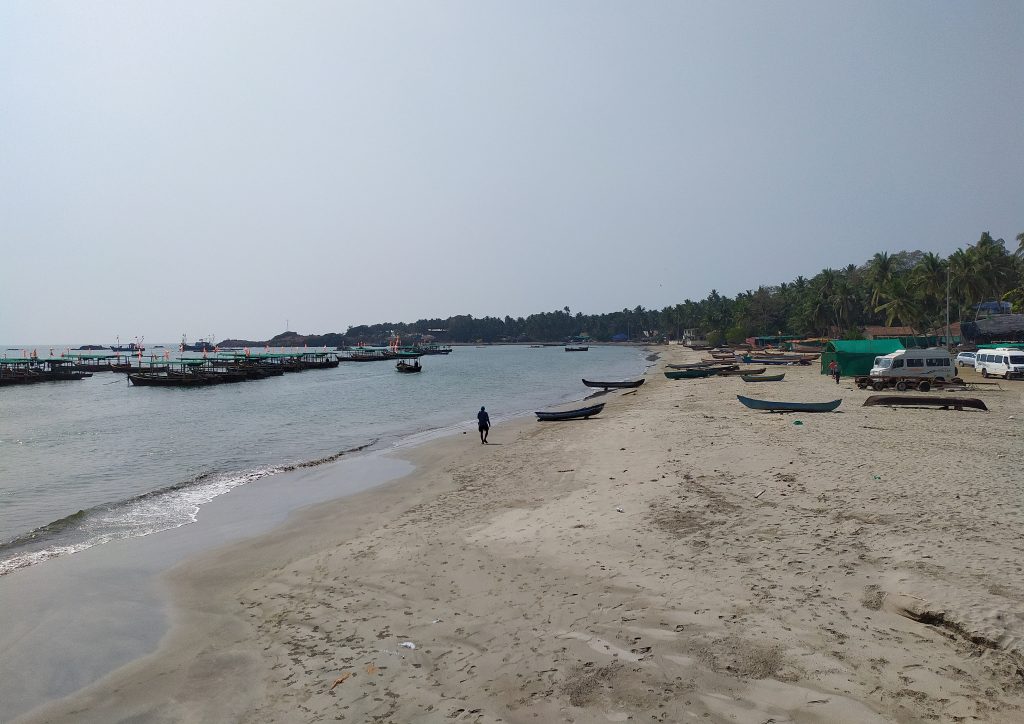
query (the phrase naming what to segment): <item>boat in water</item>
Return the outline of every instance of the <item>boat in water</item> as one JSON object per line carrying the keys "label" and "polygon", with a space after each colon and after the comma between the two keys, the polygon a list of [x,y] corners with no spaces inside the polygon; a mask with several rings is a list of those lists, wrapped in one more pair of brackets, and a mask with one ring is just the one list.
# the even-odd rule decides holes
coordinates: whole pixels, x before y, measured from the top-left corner
{"label": "boat in water", "polygon": [[184,334],[178,348],[180,352],[212,352],[218,350],[214,342],[212,334],[209,340],[201,339],[195,343],[187,343],[187,338]]}
{"label": "boat in water", "polygon": [[422,371],[422,367],[418,359],[417,359],[410,362],[403,360],[398,361],[396,365],[396,370],[400,373],[418,373]]}

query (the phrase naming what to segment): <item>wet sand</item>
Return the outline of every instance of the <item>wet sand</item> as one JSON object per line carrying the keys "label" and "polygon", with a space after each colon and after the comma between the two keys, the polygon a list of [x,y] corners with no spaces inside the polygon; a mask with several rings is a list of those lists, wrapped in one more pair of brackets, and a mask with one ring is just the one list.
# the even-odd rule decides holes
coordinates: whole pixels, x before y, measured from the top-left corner
{"label": "wet sand", "polygon": [[[860,407],[869,393],[819,375],[816,368],[785,368],[785,382],[753,385],[734,378],[670,382],[657,367],[635,394],[609,393],[603,415],[586,421],[542,424],[527,420],[495,427],[485,447],[472,431],[399,453],[417,465],[415,473],[391,484],[306,510],[270,534],[191,559],[165,576],[173,595],[172,628],[157,650],[68,699],[37,709],[23,721],[350,721],[354,722],[719,721],[725,722],[1018,721],[1024,702],[1024,500],[1018,462],[1024,446],[1023,382],[981,393],[991,412]],[[746,410],[734,395],[807,401],[845,399],[837,414],[777,415]],[[661,361],[693,361],[699,354],[670,346]]]}

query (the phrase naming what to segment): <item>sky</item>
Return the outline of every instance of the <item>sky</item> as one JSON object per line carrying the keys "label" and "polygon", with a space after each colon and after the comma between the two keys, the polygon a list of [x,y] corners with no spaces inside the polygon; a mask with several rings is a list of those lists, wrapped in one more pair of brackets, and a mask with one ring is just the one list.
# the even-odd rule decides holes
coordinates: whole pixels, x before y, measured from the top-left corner
{"label": "sky", "polygon": [[569,306],[572,312],[601,313],[639,305],[656,308],[718,292],[730,294],[868,260],[875,252],[920,249],[946,254],[988,232],[1011,243],[1024,228],[1024,2],[787,2],[468,0],[453,2],[203,0],[97,1],[4,0],[0,5],[0,340],[106,343],[142,336],[151,342],[203,337],[265,339],[288,328],[305,334],[344,331],[349,325],[469,314],[522,316]]}

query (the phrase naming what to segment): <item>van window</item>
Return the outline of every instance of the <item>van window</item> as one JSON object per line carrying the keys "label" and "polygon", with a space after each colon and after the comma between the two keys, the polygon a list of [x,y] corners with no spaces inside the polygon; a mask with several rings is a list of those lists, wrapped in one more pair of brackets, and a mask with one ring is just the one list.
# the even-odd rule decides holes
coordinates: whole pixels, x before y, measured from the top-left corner
{"label": "van window", "polygon": [[906,360],[907,367],[924,367],[924,359],[915,359],[911,358]]}
{"label": "van window", "polygon": [[987,354],[981,354],[976,358],[982,362],[988,362],[989,355]]}
{"label": "van window", "polygon": [[902,359],[897,359],[892,361],[892,368],[902,368],[904,365],[904,360]]}
{"label": "van window", "polygon": [[927,367],[943,367],[950,366],[950,361],[945,359],[939,358],[929,358],[927,361]]}
{"label": "van window", "polygon": [[1014,355],[1010,357],[1010,362],[1015,365],[1024,365],[1024,355]]}
{"label": "van window", "polygon": [[881,357],[876,359],[875,366],[882,369],[886,369],[890,367],[893,361],[889,358]]}
{"label": "van window", "polygon": [[1007,365],[1009,364],[1009,358],[1007,357],[1002,357],[1002,364]]}

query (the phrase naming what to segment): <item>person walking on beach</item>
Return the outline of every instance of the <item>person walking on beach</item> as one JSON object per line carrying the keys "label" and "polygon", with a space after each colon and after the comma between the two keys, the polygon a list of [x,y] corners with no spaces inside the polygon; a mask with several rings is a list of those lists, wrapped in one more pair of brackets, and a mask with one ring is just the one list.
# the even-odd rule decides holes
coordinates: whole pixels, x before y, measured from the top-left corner
{"label": "person walking on beach", "polygon": [[836,360],[832,360],[829,364],[828,368],[831,375],[834,379],[837,385],[840,383],[841,372]]}
{"label": "person walking on beach", "polygon": [[482,405],[477,415],[478,421],[478,427],[480,434],[482,444],[487,444],[487,437],[490,425],[489,416],[484,407]]}

